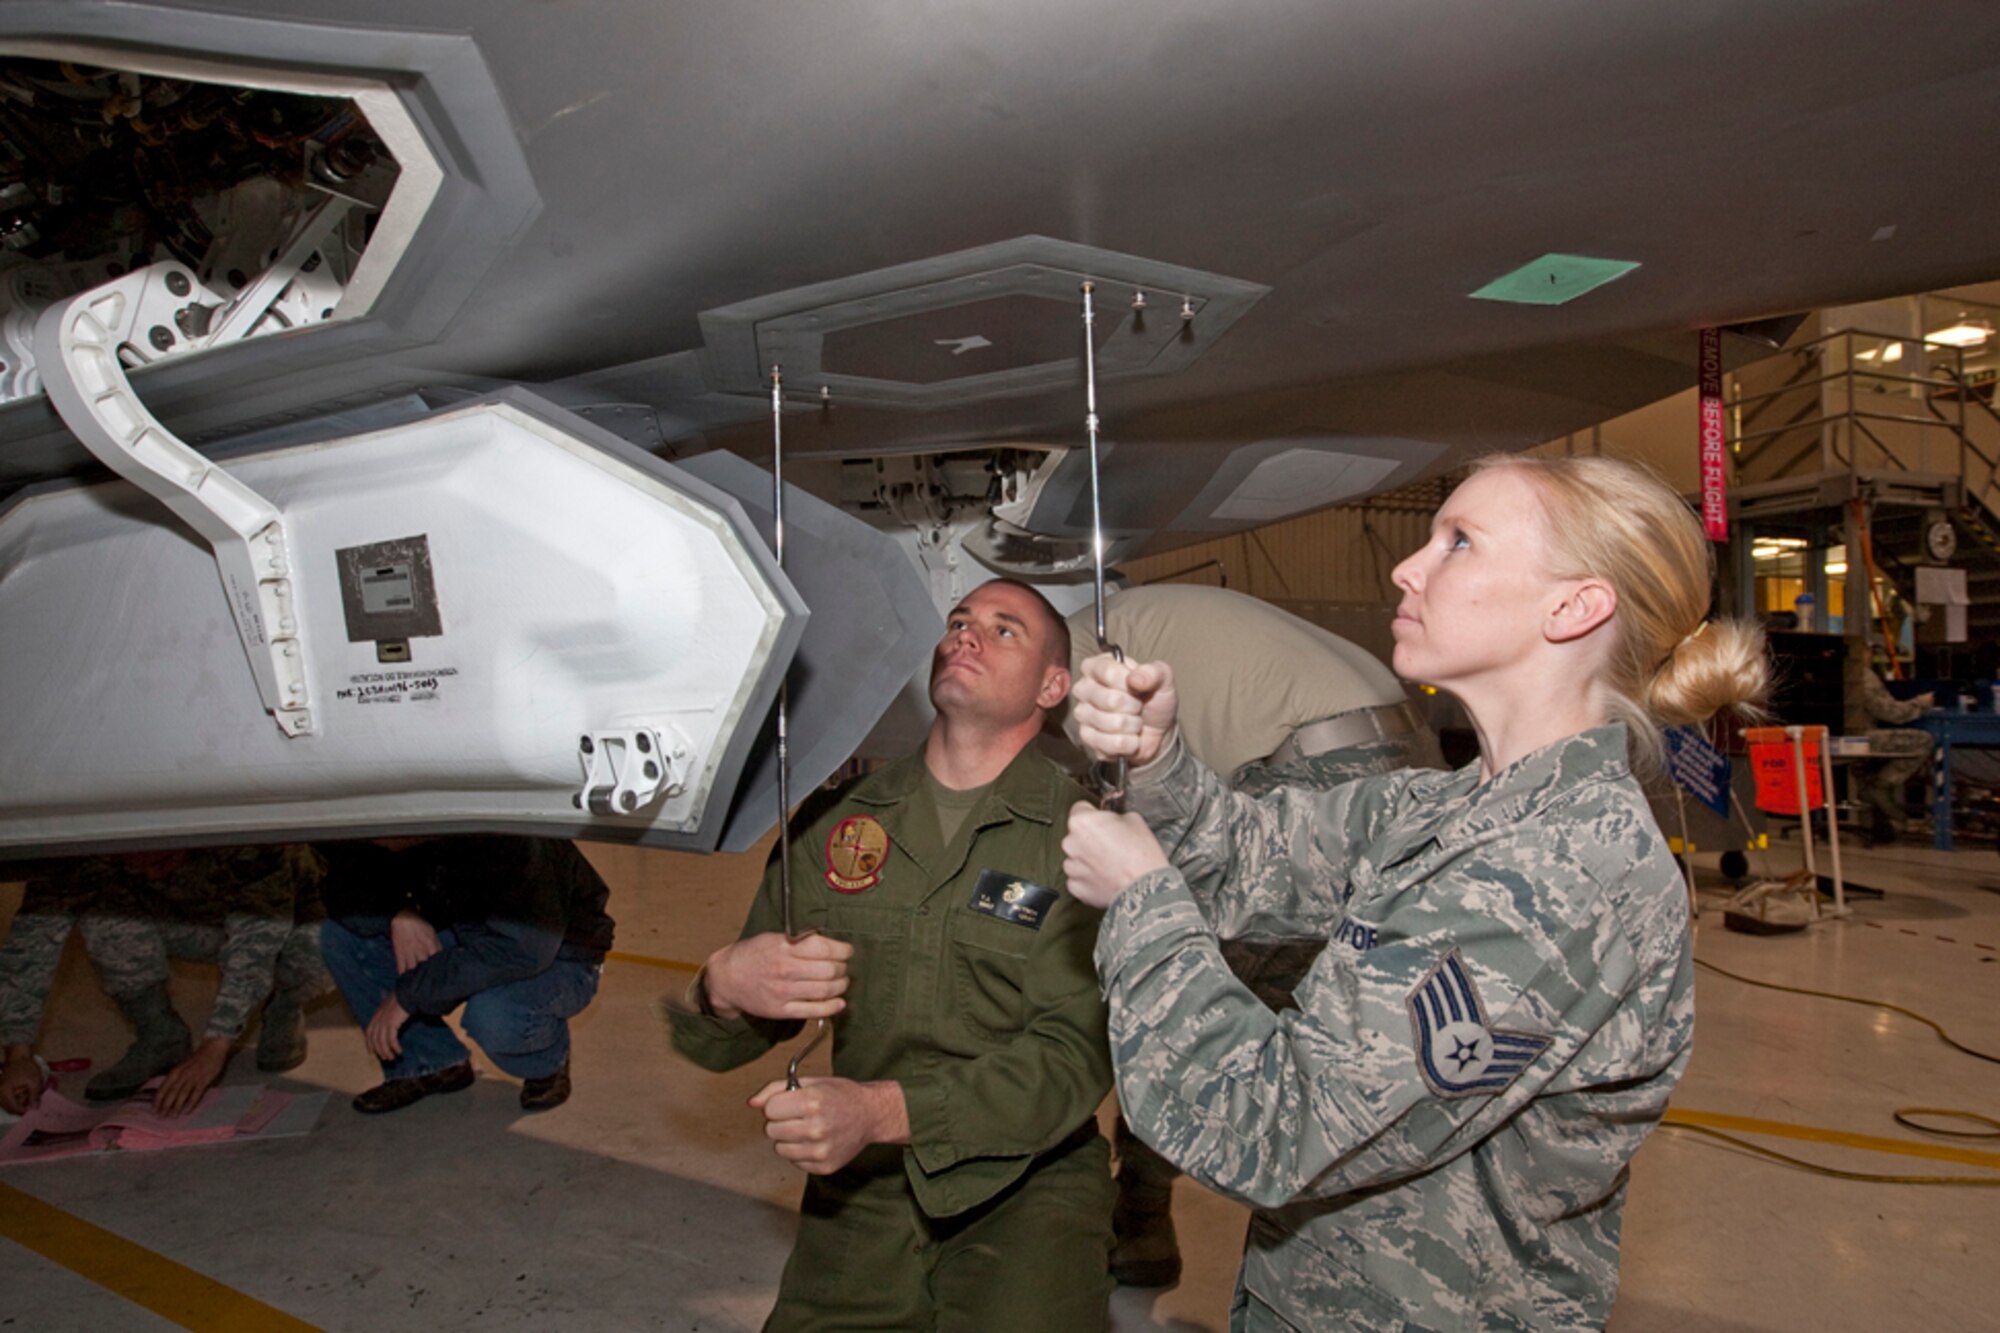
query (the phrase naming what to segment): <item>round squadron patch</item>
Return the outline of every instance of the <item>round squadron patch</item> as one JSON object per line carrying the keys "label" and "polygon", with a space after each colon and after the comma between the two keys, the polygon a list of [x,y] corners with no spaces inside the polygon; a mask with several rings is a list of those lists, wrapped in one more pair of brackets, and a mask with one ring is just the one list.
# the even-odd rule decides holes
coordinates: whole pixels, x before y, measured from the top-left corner
{"label": "round squadron patch", "polygon": [[845,818],[829,834],[825,851],[826,883],[840,893],[859,893],[879,882],[889,849],[889,840],[885,829],[874,817],[864,815]]}

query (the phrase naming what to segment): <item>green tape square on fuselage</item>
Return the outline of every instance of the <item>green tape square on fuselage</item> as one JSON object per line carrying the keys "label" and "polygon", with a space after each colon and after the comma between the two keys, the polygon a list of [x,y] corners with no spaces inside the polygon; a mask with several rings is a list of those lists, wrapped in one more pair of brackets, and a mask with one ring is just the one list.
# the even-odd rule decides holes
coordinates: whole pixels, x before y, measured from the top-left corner
{"label": "green tape square on fuselage", "polygon": [[1549,253],[1469,294],[1474,299],[1541,305],[1562,305],[1639,267],[1637,261],[1622,261]]}

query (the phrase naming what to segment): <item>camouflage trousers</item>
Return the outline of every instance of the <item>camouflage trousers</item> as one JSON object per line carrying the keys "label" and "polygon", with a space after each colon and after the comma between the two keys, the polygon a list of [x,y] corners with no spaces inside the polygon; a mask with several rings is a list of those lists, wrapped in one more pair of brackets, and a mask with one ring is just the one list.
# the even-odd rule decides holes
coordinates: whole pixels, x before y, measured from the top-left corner
{"label": "camouflage trousers", "polygon": [[208,1035],[234,1038],[242,1033],[252,1013],[274,992],[291,994],[301,1003],[331,991],[334,985],[321,957],[319,938],[321,922],[270,922],[269,930],[282,932],[270,977],[247,977],[230,972],[226,951],[243,944],[220,925],[169,917],[90,911],[76,923],[105,991],[119,1001],[169,981],[169,959],[223,966],[223,976],[207,1028]]}
{"label": "camouflage trousers", "polygon": [[1866,799],[1875,812],[1890,819],[1902,819],[1904,788],[1909,779],[1927,769],[1934,747],[1933,737],[1921,729],[1896,727],[1871,730],[1867,736],[1873,757],[1866,771],[1867,786]]}
{"label": "camouflage trousers", "polygon": [[[1368,776],[1411,768],[1443,768],[1443,759],[1435,733],[1427,727],[1417,732],[1342,748],[1276,765],[1254,760],[1231,775],[1230,786],[1244,795],[1259,796],[1283,786],[1303,786],[1325,791]],[[1295,1006],[1292,993],[1326,946],[1324,938],[1220,940],[1222,958],[1237,977],[1274,1012]],[[1121,1114],[1114,1125],[1120,1189],[1165,1193],[1180,1171],[1131,1132]]]}

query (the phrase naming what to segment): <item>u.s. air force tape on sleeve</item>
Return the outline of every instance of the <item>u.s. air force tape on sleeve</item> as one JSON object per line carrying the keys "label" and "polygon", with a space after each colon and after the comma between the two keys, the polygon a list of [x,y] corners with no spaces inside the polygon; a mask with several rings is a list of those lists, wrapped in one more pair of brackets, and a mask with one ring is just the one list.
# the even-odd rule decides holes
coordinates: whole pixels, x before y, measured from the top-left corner
{"label": "u.s. air force tape on sleeve", "polygon": [[1492,1028],[1471,977],[1455,948],[1427,973],[1407,997],[1419,1069],[1428,1087],[1440,1097],[1453,1098],[1495,1093],[1504,1088],[1552,1044],[1549,1038]]}
{"label": "u.s. air force tape on sleeve", "polygon": [[1000,920],[1038,930],[1058,897],[1057,890],[991,869],[984,869],[980,874],[968,904],[970,910],[995,917]]}

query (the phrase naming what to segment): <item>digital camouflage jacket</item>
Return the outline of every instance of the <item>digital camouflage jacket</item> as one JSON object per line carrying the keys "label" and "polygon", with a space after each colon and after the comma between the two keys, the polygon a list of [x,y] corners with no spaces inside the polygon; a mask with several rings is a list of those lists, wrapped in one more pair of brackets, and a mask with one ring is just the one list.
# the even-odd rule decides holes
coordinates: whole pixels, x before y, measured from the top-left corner
{"label": "digital camouflage jacket", "polygon": [[[1630,1158],[1659,1119],[1688,1058],[1693,1016],[1686,891],[1627,764],[1623,726],[1589,730],[1530,755],[1481,785],[1478,770],[1397,772],[1325,792],[1287,787],[1255,800],[1234,794],[1182,750],[1133,782],[1131,803],[1159,833],[1173,865],[1128,887],[1106,917],[1096,956],[1111,1004],[1111,1033],[1121,1104],[1132,1127],[1192,1176],[1256,1206],[1232,1326],[1245,1329],[1546,1330],[1601,1327],[1616,1295],[1620,1215]],[[1298,1009],[1274,1014],[1228,973],[1215,937],[1311,931],[1331,941],[1295,993]]]}

